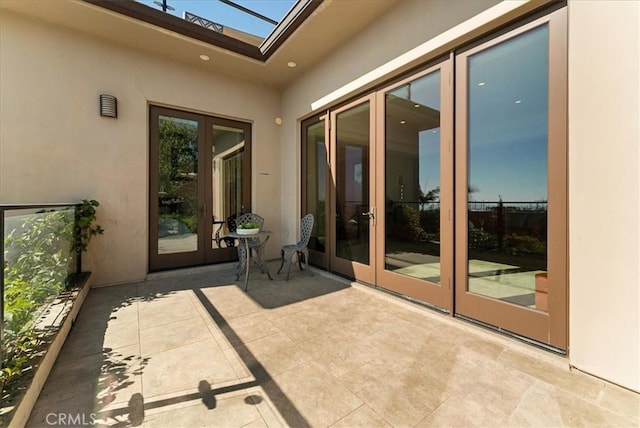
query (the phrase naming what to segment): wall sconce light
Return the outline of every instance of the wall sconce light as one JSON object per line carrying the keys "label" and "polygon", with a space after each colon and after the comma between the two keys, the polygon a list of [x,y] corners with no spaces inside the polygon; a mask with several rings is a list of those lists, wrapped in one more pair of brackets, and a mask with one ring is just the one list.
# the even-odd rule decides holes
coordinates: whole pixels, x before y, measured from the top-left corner
{"label": "wall sconce light", "polygon": [[99,99],[99,103],[100,115],[106,117],[110,117],[117,118],[117,99],[115,96],[106,94],[100,94]]}

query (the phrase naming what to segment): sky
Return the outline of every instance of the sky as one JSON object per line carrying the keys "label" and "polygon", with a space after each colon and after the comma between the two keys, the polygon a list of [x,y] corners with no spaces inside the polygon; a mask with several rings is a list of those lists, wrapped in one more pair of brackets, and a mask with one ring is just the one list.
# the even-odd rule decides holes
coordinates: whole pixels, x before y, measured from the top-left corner
{"label": "sky", "polygon": [[[167,4],[176,10],[166,12],[182,18],[184,10],[186,11],[222,25],[234,28],[258,36],[265,37],[273,30],[274,25],[244,12],[217,0],[167,0]],[[232,0],[238,4],[279,22],[296,2],[296,0]],[[153,8],[161,10],[161,6],[156,5],[153,0],[136,0]],[[160,4],[163,0],[157,0]]]}

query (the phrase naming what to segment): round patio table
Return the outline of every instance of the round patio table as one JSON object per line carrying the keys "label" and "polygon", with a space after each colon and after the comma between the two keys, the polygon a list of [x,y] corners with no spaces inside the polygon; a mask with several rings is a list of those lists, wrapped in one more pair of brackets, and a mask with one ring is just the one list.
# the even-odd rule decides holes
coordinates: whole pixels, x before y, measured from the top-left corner
{"label": "round patio table", "polygon": [[254,249],[257,254],[257,261],[262,273],[266,273],[269,279],[273,280],[266,264],[264,261],[264,248],[272,233],[271,231],[263,230],[253,234],[239,234],[236,232],[229,233],[226,237],[233,238],[240,241],[238,248],[239,263],[236,270],[236,280],[239,280],[239,276],[244,266],[245,269],[245,292],[248,288],[250,249]]}

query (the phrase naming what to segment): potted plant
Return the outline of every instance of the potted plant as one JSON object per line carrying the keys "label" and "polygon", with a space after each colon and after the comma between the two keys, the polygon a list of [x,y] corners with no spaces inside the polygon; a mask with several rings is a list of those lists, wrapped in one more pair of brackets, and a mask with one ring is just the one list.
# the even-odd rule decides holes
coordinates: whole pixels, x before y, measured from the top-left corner
{"label": "potted plant", "polygon": [[246,222],[239,224],[237,227],[237,233],[241,235],[249,235],[258,233],[260,229],[260,225],[258,223],[254,222]]}

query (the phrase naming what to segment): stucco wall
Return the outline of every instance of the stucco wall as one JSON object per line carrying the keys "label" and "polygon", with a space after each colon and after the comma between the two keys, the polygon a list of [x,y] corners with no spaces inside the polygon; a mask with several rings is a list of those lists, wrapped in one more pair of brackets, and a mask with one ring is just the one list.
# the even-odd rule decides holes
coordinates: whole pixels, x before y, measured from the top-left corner
{"label": "stucco wall", "polygon": [[[90,198],[100,201],[98,219],[107,232],[90,243],[89,253],[84,257],[84,268],[93,271],[96,285],[143,279],[148,271],[148,102],[155,103],[253,122],[253,209],[263,215],[275,233],[270,244],[268,257],[277,257],[280,244],[279,224],[280,206],[271,202],[278,198],[280,178],[278,167],[280,130],[272,120],[279,114],[280,100],[278,93],[247,82],[235,80],[147,55],[131,49],[89,38],[85,35],[27,19],[3,9],[0,21],[0,203],[64,202]],[[99,93],[110,93],[118,98],[119,117],[115,120],[98,116],[97,106]]]}
{"label": "stucco wall", "polygon": [[[638,101],[640,2],[569,1],[569,130],[570,290],[569,362],[579,369],[635,390],[640,390],[640,254],[639,250],[640,234],[639,106]],[[358,94],[379,76],[390,75],[409,58],[414,58],[441,43],[442,31],[487,8],[496,2],[447,2],[447,11],[440,10],[438,3],[422,2],[402,2],[390,13],[372,24],[356,38],[288,88],[283,95],[283,176],[299,175],[299,120],[316,108],[329,107],[331,97],[338,99]],[[471,31],[491,19],[491,15],[507,14],[506,8],[514,6],[515,2],[502,2],[479,19],[475,18],[453,29],[457,32]],[[283,181],[282,206],[299,206],[298,181]],[[283,231],[295,226],[296,215],[284,216]],[[436,28],[423,25],[428,18],[439,24]]]}
{"label": "stucco wall", "polygon": [[636,390],[640,390],[640,109],[640,2],[632,1],[570,1],[569,6],[569,133],[570,278],[570,359],[576,367]]}

